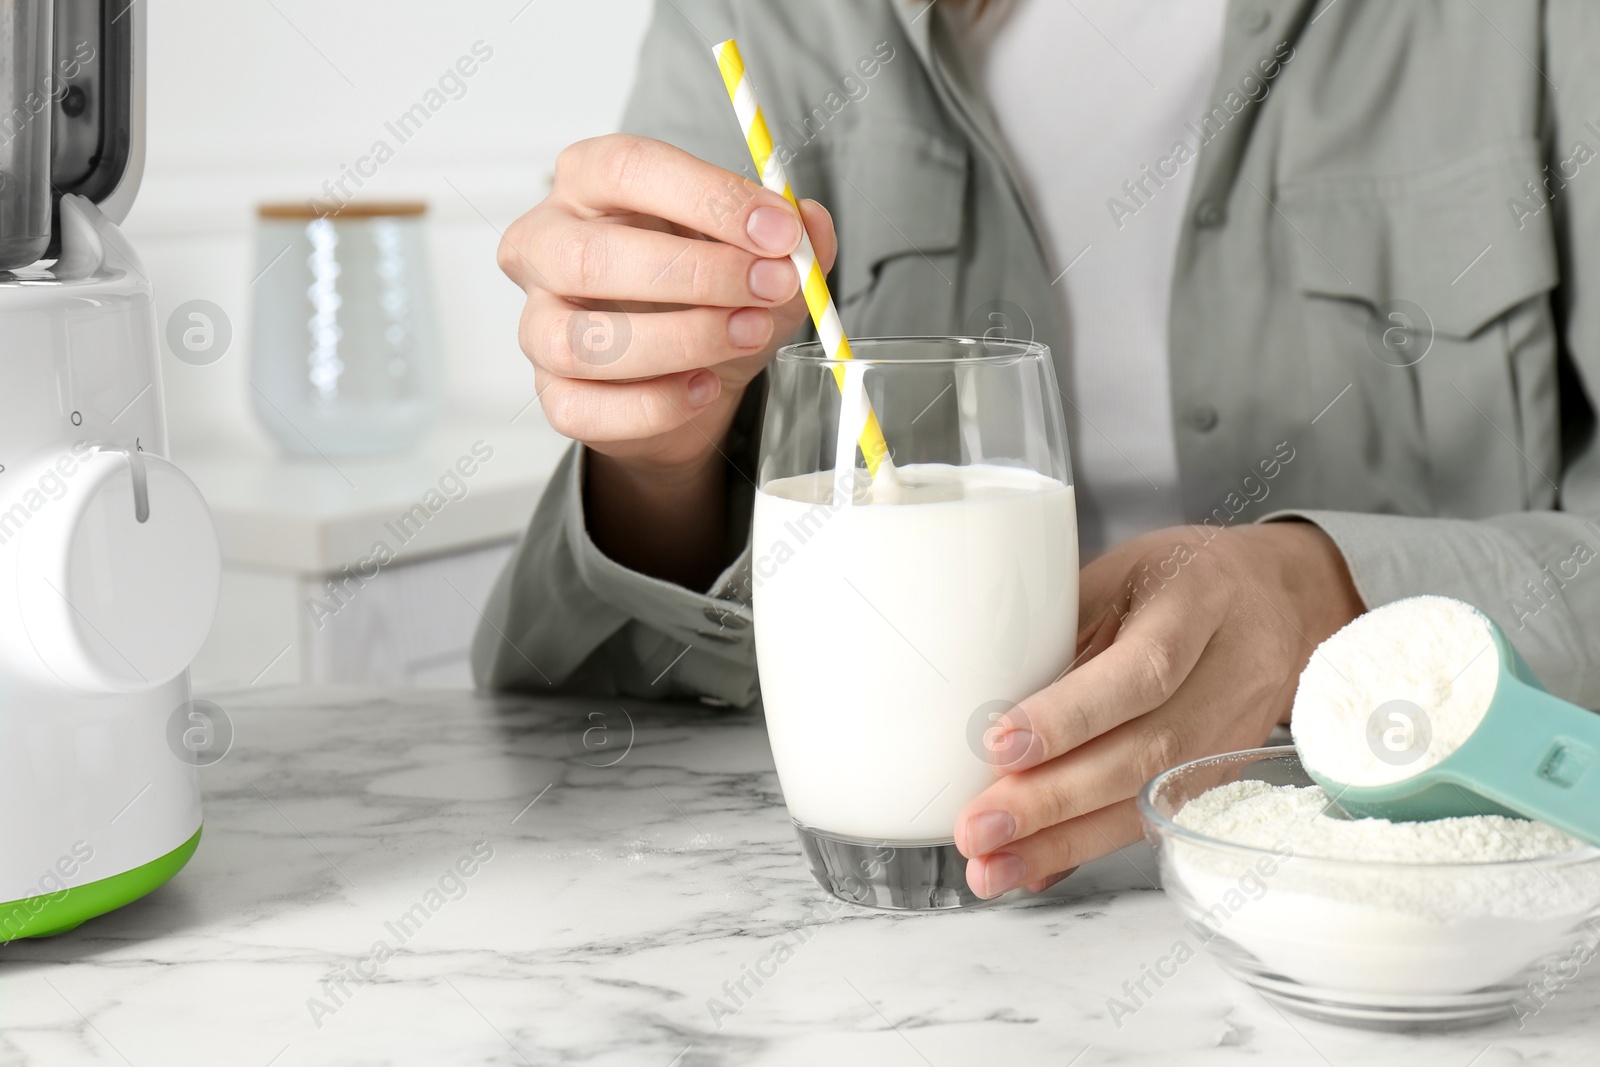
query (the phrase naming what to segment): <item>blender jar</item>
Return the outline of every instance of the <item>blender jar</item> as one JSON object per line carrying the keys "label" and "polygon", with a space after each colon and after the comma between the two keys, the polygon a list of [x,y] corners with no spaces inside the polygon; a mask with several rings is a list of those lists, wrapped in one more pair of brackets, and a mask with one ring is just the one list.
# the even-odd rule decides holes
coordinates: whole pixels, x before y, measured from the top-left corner
{"label": "blender jar", "polygon": [[50,180],[53,40],[54,0],[0,0],[0,270],[15,270],[40,260],[49,245],[52,201]]}

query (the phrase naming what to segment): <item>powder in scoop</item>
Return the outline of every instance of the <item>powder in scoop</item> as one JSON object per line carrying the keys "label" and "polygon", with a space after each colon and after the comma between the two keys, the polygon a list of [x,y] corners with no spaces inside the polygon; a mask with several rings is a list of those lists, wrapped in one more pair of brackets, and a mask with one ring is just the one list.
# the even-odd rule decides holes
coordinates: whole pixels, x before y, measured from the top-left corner
{"label": "powder in scoop", "polygon": [[1468,604],[1444,597],[1420,596],[1393,602],[1358,617],[1321,644],[1302,673],[1293,706],[1292,730],[1305,767],[1323,778],[1353,786],[1380,786],[1402,781],[1440,763],[1471,736],[1491,703],[1498,681],[1499,663],[1487,620]]}

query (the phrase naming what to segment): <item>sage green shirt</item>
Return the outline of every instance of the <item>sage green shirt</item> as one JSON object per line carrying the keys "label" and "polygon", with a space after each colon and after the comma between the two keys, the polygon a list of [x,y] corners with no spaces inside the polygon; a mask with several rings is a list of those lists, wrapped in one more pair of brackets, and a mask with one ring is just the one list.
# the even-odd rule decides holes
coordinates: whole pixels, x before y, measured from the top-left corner
{"label": "sage green shirt", "polygon": [[[1493,616],[1555,693],[1600,706],[1600,467],[1595,414],[1600,375],[1600,5],[1590,0],[1233,0],[1203,135],[1172,284],[1170,338],[1172,407],[1186,519],[1215,528],[1294,515],[1317,523],[1336,541],[1368,606],[1423,592],[1461,597]],[[738,37],[797,192],[831,208],[842,240],[831,282],[847,329],[855,335],[981,333],[997,320],[1024,323],[1057,353],[1059,380],[1069,382],[1051,264],[992,119],[962,64],[950,20],[916,0],[662,0],[645,43],[624,129],[668,141],[732,171],[752,171],[709,49],[724,37]],[[477,680],[488,689],[572,690],[748,703],[757,697],[748,550],[704,593],[632,573],[597,550],[584,529],[582,449],[563,460],[488,607],[473,650]],[[760,390],[752,390],[728,446],[735,543],[747,539]],[[1094,417],[1064,398],[1076,434],[1091,433]]]}

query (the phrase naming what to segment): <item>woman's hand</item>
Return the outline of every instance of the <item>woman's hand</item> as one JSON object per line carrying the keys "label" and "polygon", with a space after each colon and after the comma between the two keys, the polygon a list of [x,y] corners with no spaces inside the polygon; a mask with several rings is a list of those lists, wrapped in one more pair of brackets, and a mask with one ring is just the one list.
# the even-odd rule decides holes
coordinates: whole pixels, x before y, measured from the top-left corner
{"label": "woman's hand", "polygon": [[1338,549],[1318,527],[1302,522],[1280,522],[1207,533],[1191,526],[1158,531],[1129,542],[1093,562],[1082,572],[1078,664],[1068,674],[1008,712],[989,733],[989,748],[1003,778],[961,810],[954,839],[968,861],[967,879],[974,892],[988,899],[1020,885],[1040,891],[1077,866],[1137,840],[1141,829],[1134,796],[1150,777],[1186,760],[1260,745],[1276,723],[1287,722],[1300,672],[1317,644],[1365,610]]}
{"label": "woman's hand", "polygon": [[[551,425],[589,448],[588,515],[591,535],[614,559],[661,577],[695,584],[721,567],[723,462],[718,454],[746,388],[807,317],[796,272],[787,257],[800,244],[800,214],[782,197],[665,143],[635,136],[613,135],[580,142],[561,153],[550,196],[508,228],[499,250],[499,266],[528,294],[519,333],[522,348],[534,366],[537,392]],[[830,269],[836,249],[831,217],[818,204],[806,201],[803,217],[824,270]]]}

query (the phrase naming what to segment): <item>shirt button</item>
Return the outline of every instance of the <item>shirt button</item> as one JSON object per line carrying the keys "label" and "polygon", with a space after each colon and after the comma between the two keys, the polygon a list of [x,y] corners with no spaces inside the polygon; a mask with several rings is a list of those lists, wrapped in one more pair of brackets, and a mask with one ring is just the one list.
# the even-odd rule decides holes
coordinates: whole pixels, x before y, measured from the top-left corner
{"label": "shirt button", "polygon": [[1269,13],[1258,8],[1251,8],[1241,12],[1237,19],[1239,27],[1247,33],[1254,34],[1260,33],[1270,24],[1271,18]]}
{"label": "shirt button", "polygon": [[1213,200],[1208,200],[1200,203],[1196,209],[1194,218],[1197,225],[1201,227],[1210,228],[1221,226],[1226,220],[1226,210],[1220,202]]}
{"label": "shirt button", "polygon": [[708,606],[703,609],[703,616],[713,624],[733,630],[742,630],[748,627],[749,621],[730,610],[726,610],[713,606]]}
{"label": "shirt button", "polygon": [[1185,415],[1185,419],[1189,426],[1200,433],[1208,432],[1215,428],[1219,420],[1219,413],[1213,406],[1205,404],[1198,404],[1189,408]]}

